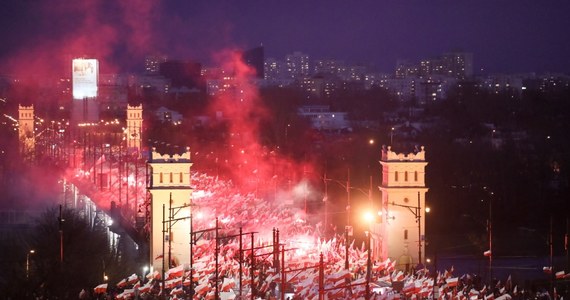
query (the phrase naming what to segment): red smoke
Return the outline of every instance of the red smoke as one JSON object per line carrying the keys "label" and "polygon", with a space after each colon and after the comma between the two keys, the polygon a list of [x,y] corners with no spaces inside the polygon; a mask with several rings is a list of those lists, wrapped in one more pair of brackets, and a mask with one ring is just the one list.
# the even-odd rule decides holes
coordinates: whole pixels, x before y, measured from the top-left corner
{"label": "red smoke", "polygon": [[[27,44],[2,62],[2,72],[21,78],[55,79],[61,77],[71,77],[71,60],[78,57],[95,58],[99,60],[101,69],[99,73],[114,73],[122,71],[118,61],[124,66],[126,57],[142,65],[144,55],[159,52],[159,47],[168,47],[177,52],[180,45],[164,36],[156,24],[164,21],[163,27],[180,30],[180,39],[190,39],[194,30],[202,35],[206,46],[197,45],[196,49],[185,49],[186,56],[190,51],[199,52],[213,45],[224,46],[231,38],[231,24],[221,20],[216,28],[201,28],[197,20],[185,20],[175,17],[171,20],[160,20],[159,16],[163,11],[162,2],[154,0],[136,0],[114,1],[81,0],[75,1],[36,2],[37,22],[42,29],[42,34],[29,38]],[[260,142],[260,125],[262,120],[269,120],[273,117],[261,101],[256,85],[251,81],[254,71],[243,62],[239,52],[232,49],[217,52],[214,56],[215,62],[225,70],[229,70],[236,88],[214,99],[208,110],[212,113],[221,112],[228,125],[225,144],[217,145],[218,157],[225,162],[235,178],[246,187],[255,187],[272,182],[276,187],[278,182],[293,187],[305,176],[315,176],[316,173],[310,165],[297,162],[280,154],[280,150]]]}
{"label": "red smoke", "polygon": [[151,25],[156,19],[156,14],[158,1],[148,1],[138,0],[111,2],[88,0],[84,1],[73,1],[37,2],[31,9],[37,10],[35,22],[41,31],[25,39],[26,43],[2,61],[3,73],[13,75],[19,78],[57,78],[62,76],[71,77],[71,59],[81,57],[98,59],[103,73],[115,73],[120,71],[117,60],[124,64],[124,56],[131,58],[138,58],[141,64],[145,53],[153,53],[158,42],[153,38],[158,36]]}
{"label": "red smoke", "polygon": [[232,164],[228,169],[232,174],[232,178],[245,189],[252,188],[256,189],[260,186],[277,186],[277,182],[282,184],[287,182],[289,190],[304,177],[313,177],[318,176],[310,164],[297,162],[280,154],[280,150],[271,145],[265,145],[261,142],[260,131],[260,126],[273,117],[272,112],[268,110],[264,103],[259,96],[258,86],[252,81],[255,75],[254,69],[242,62],[242,55],[239,51],[231,50],[225,50],[215,54],[215,59],[225,72],[229,72],[225,75],[232,77],[234,88],[216,97],[209,108],[211,115],[222,115],[227,124],[227,139],[224,145],[218,145],[218,156]]}

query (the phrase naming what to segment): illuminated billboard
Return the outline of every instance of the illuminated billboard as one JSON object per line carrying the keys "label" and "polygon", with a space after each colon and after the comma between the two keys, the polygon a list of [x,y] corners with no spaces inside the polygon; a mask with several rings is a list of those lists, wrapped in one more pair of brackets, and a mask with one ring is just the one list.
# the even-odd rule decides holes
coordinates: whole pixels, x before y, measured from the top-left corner
{"label": "illuminated billboard", "polygon": [[73,98],[76,99],[92,98],[97,96],[98,67],[98,61],[95,59],[73,59],[72,64],[72,76]]}

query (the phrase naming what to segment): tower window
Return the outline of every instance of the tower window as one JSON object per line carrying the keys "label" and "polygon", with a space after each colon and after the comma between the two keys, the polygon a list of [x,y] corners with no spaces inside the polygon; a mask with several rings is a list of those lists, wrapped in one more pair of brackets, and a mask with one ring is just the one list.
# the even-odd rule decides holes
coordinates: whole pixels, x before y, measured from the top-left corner
{"label": "tower window", "polygon": [[408,171],[405,171],[404,174],[404,181],[406,181],[407,183],[408,179]]}
{"label": "tower window", "polygon": [[163,183],[163,174],[161,171],[159,178],[160,183]]}
{"label": "tower window", "polygon": [[169,177],[170,180],[170,183],[173,183],[173,174],[171,171],[170,175],[170,179]]}
{"label": "tower window", "polygon": [[183,181],[183,173],[181,172],[179,174],[179,178],[181,184]]}
{"label": "tower window", "polygon": [[396,171],[394,176],[394,180],[397,181],[398,181],[398,172]]}
{"label": "tower window", "polygon": [[407,240],[408,238],[408,230],[406,230],[408,229],[404,230],[404,240]]}
{"label": "tower window", "polygon": [[418,179],[418,173],[416,170],[414,173],[414,179],[417,183]]}

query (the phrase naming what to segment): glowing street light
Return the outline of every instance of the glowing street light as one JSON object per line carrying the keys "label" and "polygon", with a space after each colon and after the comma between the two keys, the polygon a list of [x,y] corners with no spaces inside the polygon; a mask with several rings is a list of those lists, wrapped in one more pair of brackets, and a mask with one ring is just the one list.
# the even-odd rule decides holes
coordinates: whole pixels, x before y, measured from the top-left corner
{"label": "glowing street light", "polygon": [[35,252],[35,250],[31,249],[33,250],[29,250],[28,254],[27,252],[26,263],[26,279],[30,278],[29,277],[30,261],[30,255],[34,254]]}
{"label": "glowing street light", "polygon": [[149,268],[146,264],[144,267],[143,265],[142,271],[143,269],[142,276],[142,280],[144,281],[146,275],[149,269]]}
{"label": "glowing street light", "polygon": [[372,212],[368,211],[366,211],[363,216],[364,220],[367,224],[371,224],[374,219],[374,214]]}

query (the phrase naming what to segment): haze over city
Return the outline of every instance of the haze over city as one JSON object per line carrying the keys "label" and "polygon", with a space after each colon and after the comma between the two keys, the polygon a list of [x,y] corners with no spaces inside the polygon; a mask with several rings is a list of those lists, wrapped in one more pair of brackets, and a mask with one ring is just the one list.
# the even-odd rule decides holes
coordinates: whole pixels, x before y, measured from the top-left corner
{"label": "haze over city", "polygon": [[314,58],[343,60],[348,63],[372,65],[379,72],[392,72],[397,59],[419,60],[451,51],[472,52],[476,57],[474,70],[493,73],[534,72],[569,72],[570,66],[567,54],[570,50],[570,40],[568,36],[570,5],[567,1],[424,1],[360,1],[356,3],[344,1],[290,1],[282,2],[252,1],[80,1],[76,2],[26,1],[3,1],[0,22],[0,34],[3,40],[0,50],[2,73],[9,73],[5,67],[42,69],[61,65],[63,58],[83,56],[98,57],[102,62],[103,73],[139,70],[145,55],[157,53],[180,59],[192,59],[207,64],[212,63],[214,54],[225,49],[247,49],[262,45],[266,47],[266,57],[280,58],[289,53],[300,51]]}
{"label": "haze over city", "polygon": [[0,254],[0,289],[11,299],[134,299],[368,299],[450,299],[462,294],[472,300],[553,299],[570,296],[570,201],[570,74],[569,3],[564,1],[282,1],[9,1],[0,4]]}

